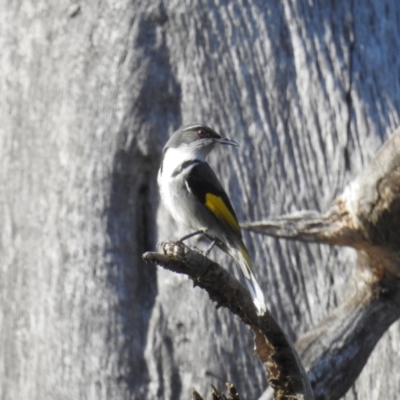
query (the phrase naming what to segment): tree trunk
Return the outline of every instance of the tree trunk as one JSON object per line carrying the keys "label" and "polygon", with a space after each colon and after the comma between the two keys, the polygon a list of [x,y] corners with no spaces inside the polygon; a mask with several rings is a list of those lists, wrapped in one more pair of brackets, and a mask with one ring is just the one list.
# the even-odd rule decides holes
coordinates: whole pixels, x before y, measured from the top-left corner
{"label": "tree trunk", "polygon": [[[201,393],[209,393],[210,383],[222,390],[227,380],[235,385],[243,399],[256,399],[267,388],[262,364],[253,355],[252,334],[224,309],[216,310],[200,289],[193,290],[187,278],[143,264],[141,253],[155,249],[157,241],[177,238],[186,232],[176,225],[159,202],[156,178],[161,149],[169,134],[184,123],[202,122],[240,143],[241,147],[216,154],[209,160],[228,192],[240,221],[256,221],[306,208],[325,211],[350,180],[361,173],[391,131],[399,124],[400,96],[399,76],[400,2],[373,0],[367,3],[290,1],[272,2],[174,2],[89,2],[71,4],[23,1],[1,3],[0,44],[0,224],[0,399],[189,399],[193,385]],[[245,239],[253,258],[257,276],[268,297],[268,307],[293,340],[314,327],[342,301],[355,266],[355,251],[313,244],[295,243],[245,233]],[[363,371],[345,398],[394,399],[400,391],[400,384],[395,372],[400,362],[400,328],[396,322],[377,345]],[[225,266],[233,262],[215,250],[209,256]]]}

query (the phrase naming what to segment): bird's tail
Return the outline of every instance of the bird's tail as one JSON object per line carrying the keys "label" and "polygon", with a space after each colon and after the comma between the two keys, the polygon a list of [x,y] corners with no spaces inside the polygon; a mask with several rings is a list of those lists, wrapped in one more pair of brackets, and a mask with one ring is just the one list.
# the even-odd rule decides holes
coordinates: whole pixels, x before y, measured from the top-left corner
{"label": "bird's tail", "polygon": [[254,274],[250,257],[245,246],[241,244],[236,248],[229,248],[229,254],[237,261],[246,280],[246,284],[249,290],[257,310],[257,315],[263,315],[266,311],[266,307],[263,293],[258,283]]}

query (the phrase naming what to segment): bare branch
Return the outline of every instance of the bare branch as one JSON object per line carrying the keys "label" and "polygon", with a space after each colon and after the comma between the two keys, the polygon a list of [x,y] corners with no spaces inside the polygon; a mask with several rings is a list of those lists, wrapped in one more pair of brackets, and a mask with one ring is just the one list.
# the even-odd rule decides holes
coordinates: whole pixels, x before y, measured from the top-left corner
{"label": "bare branch", "polygon": [[213,389],[212,394],[212,399],[215,400],[240,400],[240,397],[234,385],[227,383],[226,385],[229,393],[228,394],[229,397],[226,397],[224,394],[219,392],[213,385],[211,385]]}
{"label": "bare branch", "polygon": [[351,183],[336,200],[330,210],[324,216],[318,213],[305,211],[268,221],[243,224],[243,228],[274,237],[353,247],[357,250],[358,260],[350,286],[348,298],[333,313],[299,340],[297,345],[314,391],[315,398],[324,398],[337,399],[343,396],[360,373],[377,342],[392,323],[400,317],[400,129],[398,129],[384,145],[363,173]]}
{"label": "bare branch", "polygon": [[307,211],[300,211],[289,215],[278,217],[274,219],[257,222],[242,223],[241,228],[258,233],[279,238],[297,240],[307,242],[323,243],[333,245],[343,245],[356,247],[365,240],[360,232],[351,221],[351,217],[344,207],[342,202],[338,201],[330,211],[323,215],[317,212]]}
{"label": "bare branch", "polygon": [[[383,146],[363,173],[346,188],[342,195],[338,197],[329,211],[323,215],[317,212],[303,211],[271,220],[240,224],[245,229],[274,237],[335,245],[350,246],[355,248],[374,252],[376,247],[380,246],[390,250],[397,254],[400,250],[400,127]],[[399,264],[396,256],[397,267],[390,266],[391,272],[397,275],[399,274]]]}
{"label": "bare branch", "polygon": [[[352,247],[357,250],[358,259],[347,298],[333,313],[298,341],[297,346],[307,369],[316,398],[337,399],[344,395],[361,371],[377,342],[392,323],[400,317],[400,130],[397,130],[378,153],[364,172],[348,186],[326,214],[304,211],[267,221],[243,224],[243,228],[274,237]],[[181,270],[175,265],[173,270],[186,273],[200,286],[206,289],[217,304],[226,306],[252,328],[255,335],[256,351],[266,368],[270,385],[274,388],[274,398],[302,398],[308,390],[308,384],[302,376],[302,367],[290,344],[286,339],[269,313],[264,318],[258,318],[248,293],[238,282],[229,282],[230,275],[216,264],[209,261],[213,267],[210,278],[208,277],[209,269],[200,273],[197,264],[193,273]],[[220,268],[223,273],[217,287],[209,286],[210,282],[216,282],[214,275]],[[195,252],[188,252],[181,261],[187,269],[191,262],[187,256]],[[166,264],[176,257],[163,256]],[[284,337],[283,346],[279,341]]]}
{"label": "bare branch", "polygon": [[255,335],[256,353],[263,363],[268,375],[268,380],[274,391],[274,399],[312,399],[313,395],[307,378],[298,356],[292,345],[269,312],[258,317],[249,292],[232,275],[219,265],[205,257],[198,252],[191,250],[179,242],[169,242],[164,245],[165,254],[155,253],[144,253],[143,258],[146,262],[155,263],[169,270],[188,275],[193,281],[195,285],[207,291],[211,299],[217,303],[217,307],[223,306],[228,308],[232,313],[240,317],[243,322],[251,327]]}
{"label": "bare branch", "polygon": [[363,368],[376,344],[390,325],[400,317],[400,281],[390,279],[380,283],[380,285],[375,287],[375,292],[372,292],[370,286],[366,285],[361,289],[355,290],[352,295],[318,326],[299,339],[296,345],[302,360],[308,371],[308,376],[313,388],[315,399],[338,399],[342,397],[354,382]]}
{"label": "bare branch", "polygon": [[[226,397],[223,393],[220,393],[212,384],[212,392],[211,397],[212,395],[212,400],[241,400],[239,395],[235,386],[229,383],[226,383],[226,384],[228,391],[228,396],[230,397]],[[203,399],[198,393],[195,389],[193,389],[192,394],[192,400],[203,400]]]}
{"label": "bare branch", "polygon": [[201,396],[194,388],[192,391],[192,400],[204,400],[202,396],[201,398]]}

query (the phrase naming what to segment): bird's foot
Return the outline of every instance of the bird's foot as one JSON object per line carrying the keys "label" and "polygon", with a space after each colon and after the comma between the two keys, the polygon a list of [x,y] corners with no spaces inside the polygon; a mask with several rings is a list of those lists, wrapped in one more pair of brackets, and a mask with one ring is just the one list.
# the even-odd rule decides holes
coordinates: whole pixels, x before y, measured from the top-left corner
{"label": "bird's foot", "polygon": [[188,250],[188,248],[185,244],[180,241],[172,241],[170,242],[164,242],[162,246],[164,253],[165,254],[169,256],[179,257],[183,257],[187,254]]}

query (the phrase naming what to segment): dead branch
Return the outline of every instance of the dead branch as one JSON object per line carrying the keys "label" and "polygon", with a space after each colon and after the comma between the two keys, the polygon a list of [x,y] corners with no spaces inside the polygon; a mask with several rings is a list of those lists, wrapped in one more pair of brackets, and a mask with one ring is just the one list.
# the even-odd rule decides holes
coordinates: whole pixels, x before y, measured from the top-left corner
{"label": "dead branch", "polygon": [[308,376],[314,391],[315,399],[340,399],[354,382],[362,370],[376,344],[392,323],[400,317],[400,280],[383,279],[379,286],[375,286],[375,293],[369,285],[360,286],[330,315],[317,326],[298,340],[296,347],[304,364],[308,371]]}
{"label": "dead branch", "polygon": [[[228,397],[219,391],[212,385],[212,390],[211,397],[212,395],[212,400],[240,400],[240,397],[235,386],[229,383],[226,383],[227,388],[228,392]],[[192,394],[192,400],[203,400],[203,399],[198,393],[195,389],[193,389]]]}
{"label": "dead branch", "polygon": [[325,215],[306,211],[265,221],[242,224],[243,228],[273,237],[343,246],[351,246],[357,250],[358,259],[345,301],[328,317],[315,328],[299,339],[297,346],[309,376],[316,399],[337,399],[344,395],[360,373],[375,345],[390,325],[400,317],[400,129],[397,129],[361,175],[352,182],[336,200],[330,210]]}
{"label": "dead branch", "polygon": [[321,214],[315,211],[302,211],[268,220],[257,222],[242,223],[241,227],[247,230],[281,239],[287,239],[335,245],[343,245],[356,247],[360,243],[364,241],[361,232],[359,232],[352,222],[351,217],[346,210],[343,203],[339,201],[325,214]]}
{"label": "dead branch", "polygon": [[192,400],[204,400],[202,396],[194,389],[192,391]]}
{"label": "dead branch", "polygon": [[304,370],[297,354],[292,345],[269,312],[262,316],[258,316],[248,290],[243,286],[226,270],[197,251],[191,250],[180,242],[169,242],[164,245],[164,254],[148,252],[143,255],[143,259],[149,263],[154,263],[172,271],[188,275],[195,285],[207,291],[211,300],[217,303],[217,307],[224,306],[241,319],[243,323],[250,326],[255,335],[255,349],[267,372],[269,382],[273,389],[275,399],[313,399],[313,394]]}

